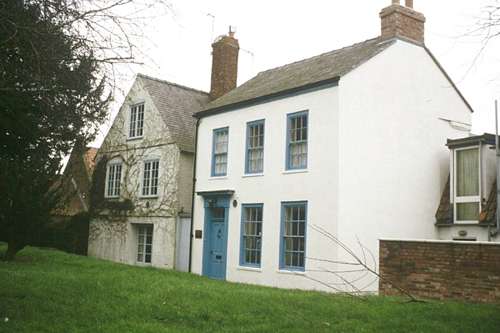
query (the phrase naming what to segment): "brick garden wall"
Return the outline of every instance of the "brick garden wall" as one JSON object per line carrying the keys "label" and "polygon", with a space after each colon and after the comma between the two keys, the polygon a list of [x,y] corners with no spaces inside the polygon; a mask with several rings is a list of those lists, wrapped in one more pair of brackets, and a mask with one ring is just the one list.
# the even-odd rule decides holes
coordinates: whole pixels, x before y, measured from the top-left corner
{"label": "brick garden wall", "polygon": [[414,241],[380,240],[380,275],[379,290],[381,295],[399,295],[398,290],[393,286],[396,285],[407,290],[417,297],[425,298],[465,300],[475,302],[500,302],[500,243],[449,242],[445,241]]}

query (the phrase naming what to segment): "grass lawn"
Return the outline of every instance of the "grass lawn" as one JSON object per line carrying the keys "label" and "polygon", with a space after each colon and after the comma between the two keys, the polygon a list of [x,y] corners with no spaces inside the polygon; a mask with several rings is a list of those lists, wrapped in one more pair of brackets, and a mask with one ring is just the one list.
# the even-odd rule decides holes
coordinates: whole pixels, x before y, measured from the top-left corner
{"label": "grass lawn", "polygon": [[[405,303],[403,299],[394,298],[370,297],[365,300],[314,292],[292,291],[214,281],[194,275],[158,269],[132,267],[63,253],[58,251],[27,248],[19,254],[16,263],[0,262],[0,332],[234,332],[454,332],[500,332],[500,305],[484,305],[449,302]],[[0,244],[0,253],[5,252],[5,245]]]}

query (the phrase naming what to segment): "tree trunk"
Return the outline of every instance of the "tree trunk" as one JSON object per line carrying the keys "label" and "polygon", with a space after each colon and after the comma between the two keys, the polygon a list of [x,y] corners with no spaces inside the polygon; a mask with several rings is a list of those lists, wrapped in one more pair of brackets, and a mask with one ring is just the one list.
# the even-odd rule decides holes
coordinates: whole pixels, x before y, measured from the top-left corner
{"label": "tree trunk", "polygon": [[17,253],[22,250],[25,246],[19,242],[15,241],[9,241],[8,243],[8,247],[3,259],[6,261],[13,261]]}

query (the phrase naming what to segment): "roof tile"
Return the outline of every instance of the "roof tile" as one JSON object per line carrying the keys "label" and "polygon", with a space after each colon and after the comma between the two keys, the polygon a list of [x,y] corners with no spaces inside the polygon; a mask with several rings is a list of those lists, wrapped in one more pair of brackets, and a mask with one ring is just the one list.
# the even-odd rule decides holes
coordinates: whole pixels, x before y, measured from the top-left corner
{"label": "roof tile", "polygon": [[200,115],[205,111],[222,108],[234,104],[245,101],[312,84],[343,76],[371,58],[386,49],[391,45],[395,43],[395,39],[389,40],[384,40],[380,38],[375,38],[347,47],[326,53],[310,58],[265,71],[260,73],[256,76],[240,86],[221,97],[207,104]]}
{"label": "roof tile", "polygon": [[178,145],[181,150],[185,151],[194,152],[194,140],[196,120],[192,115],[199,111],[208,103],[209,99],[208,93],[166,81],[147,76],[143,74],[138,74],[138,78],[141,78],[144,84],[144,88],[148,91],[156,107],[159,111],[172,136],[172,138]]}

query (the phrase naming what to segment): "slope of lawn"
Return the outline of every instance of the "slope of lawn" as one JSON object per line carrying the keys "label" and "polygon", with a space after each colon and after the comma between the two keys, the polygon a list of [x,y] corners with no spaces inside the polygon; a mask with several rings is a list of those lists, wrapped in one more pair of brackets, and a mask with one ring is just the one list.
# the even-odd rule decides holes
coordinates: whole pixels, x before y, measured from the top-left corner
{"label": "slope of lawn", "polygon": [[[0,332],[304,332],[500,332],[500,305],[465,304],[450,302],[405,303],[403,299],[394,298],[370,297],[364,300],[315,292],[292,291],[214,281],[198,276],[171,271],[127,266],[85,257],[76,256],[53,250],[27,248],[19,254],[16,263],[0,262]],[[5,251],[5,246],[0,243],[0,254]]]}

